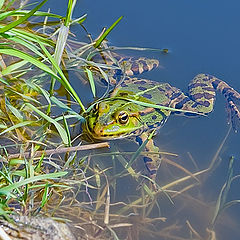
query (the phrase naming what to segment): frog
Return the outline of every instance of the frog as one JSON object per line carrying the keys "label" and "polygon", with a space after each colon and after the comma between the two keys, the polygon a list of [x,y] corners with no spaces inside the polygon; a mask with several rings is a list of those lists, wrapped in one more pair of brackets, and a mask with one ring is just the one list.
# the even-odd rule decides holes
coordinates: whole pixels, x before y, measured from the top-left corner
{"label": "frog", "polygon": [[[85,122],[83,126],[83,131],[88,137],[94,141],[107,141],[117,139],[130,138],[140,145],[145,144],[145,154],[143,159],[150,178],[155,183],[157,171],[161,162],[161,156],[159,147],[154,145],[154,137],[149,137],[151,134],[156,135],[166,122],[171,115],[180,115],[188,117],[194,117],[205,116],[213,111],[217,91],[223,95],[226,101],[226,107],[228,115],[228,122],[231,123],[234,131],[238,131],[240,124],[240,93],[231,87],[224,81],[212,75],[203,73],[196,75],[190,82],[188,86],[188,91],[186,94],[178,88],[166,83],[135,77],[135,73],[140,73],[144,68],[146,72],[159,66],[154,59],[146,61],[143,59],[137,62],[131,59],[128,63],[128,70],[121,81],[115,80],[116,84],[112,91],[104,98],[94,102],[85,114]],[[147,152],[155,152],[158,154],[147,154]],[[150,67],[147,67],[150,62]]]}

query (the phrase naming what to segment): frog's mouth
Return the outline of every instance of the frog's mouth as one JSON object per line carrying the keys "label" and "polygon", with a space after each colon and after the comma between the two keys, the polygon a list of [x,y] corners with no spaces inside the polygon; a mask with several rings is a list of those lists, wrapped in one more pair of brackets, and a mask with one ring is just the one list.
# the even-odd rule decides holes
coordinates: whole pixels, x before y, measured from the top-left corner
{"label": "frog's mouth", "polygon": [[129,128],[128,126],[124,126],[116,124],[109,124],[105,126],[100,125],[97,121],[97,123],[92,123],[88,121],[86,121],[83,127],[83,131],[93,140],[98,141],[106,141],[110,140],[119,139],[127,137],[138,134],[140,134],[141,130],[141,127],[134,127]]}

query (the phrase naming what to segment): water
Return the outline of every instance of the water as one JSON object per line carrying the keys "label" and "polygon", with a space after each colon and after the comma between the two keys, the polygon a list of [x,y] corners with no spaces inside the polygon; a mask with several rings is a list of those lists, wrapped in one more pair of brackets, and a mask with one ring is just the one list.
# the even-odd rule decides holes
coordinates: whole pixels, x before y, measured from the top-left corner
{"label": "water", "polygon": [[[158,81],[167,82],[185,91],[190,80],[198,73],[207,73],[212,74],[224,80],[240,92],[240,83],[239,79],[240,73],[239,63],[240,49],[240,33],[239,29],[240,17],[239,13],[240,2],[236,0],[227,1],[207,0],[198,1],[180,0],[167,1],[159,0],[145,1],[141,0],[137,1],[124,0],[120,1],[103,0],[99,1],[87,0],[78,1],[75,11],[76,17],[85,13],[89,14],[84,25],[93,37],[97,37],[104,26],[110,26],[120,15],[125,17],[108,37],[109,42],[116,46],[131,46],[157,48],[168,48],[170,53],[165,55],[155,52],[142,52],[142,55],[157,58],[163,67],[150,73],[146,73],[143,77]],[[208,167],[210,162],[227,132],[226,115],[223,98],[218,94],[214,112],[207,117],[192,119],[186,119],[182,117],[172,117],[167,123],[156,138],[157,144],[161,149],[179,154],[179,158],[174,160],[181,164],[194,172],[194,168],[187,153],[190,152],[200,170]],[[211,218],[218,195],[227,175],[228,160],[230,155],[236,156],[236,161],[234,165],[234,173],[239,175],[239,166],[238,162],[240,154],[239,142],[240,134],[231,132],[221,152],[222,163],[204,183],[198,190],[192,191],[191,195],[203,204],[198,204],[190,199],[178,198],[174,199],[175,206],[171,205],[165,198],[161,203],[162,214],[173,223],[180,219],[184,222],[188,219],[194,229],[198,231],[203,238],[207,236],[206,229],[207,223]],[[224,212],[224,213],[217,223],[216,228],[217,239],[240,239],[239,227],[240,219],[239,214],[240,206],[234,206]],[[230,193],[229,200],[240,198],[238,189],[235,183]],[[185,225],[183,230],[177,232],[176,236],[185,236],[189,229]],[[64,14],[62,6],[53,5],[54,12]],[[83,37],[83,31],[78,27],[74,27],[73,31],[79,36]],[[160,180],[166,174],[162,168],[159,174]],[[132,55],[141,53],[128,52]],[[124,188],[120,195],[125,195]],[[51,0],[48,4],[51,8]],[[184,210],[180,211],[178,207]],[[160,239],[156,237],[151,239]]]}

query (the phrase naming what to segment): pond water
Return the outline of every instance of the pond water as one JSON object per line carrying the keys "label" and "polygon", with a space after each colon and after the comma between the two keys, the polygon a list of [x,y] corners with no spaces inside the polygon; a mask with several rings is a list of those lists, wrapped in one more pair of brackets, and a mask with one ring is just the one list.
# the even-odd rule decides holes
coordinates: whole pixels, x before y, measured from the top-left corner
{"label": "pond water", "polygon": [[[238,25],[240,21],[240,2],[236,0],[227,1],[207,0],[198,1],[180,0],[173,0],[167,1],[159,0],[145,1],[141,0],[135,1],[124,0],[120,1],[104,0],[99,1],[89,0],[78,1],[75,11],[76,18],[84,13],[89,14],[84,25],[93,37],[97,37],[105,26],[110,26],[119,16],[124,16],[122,20],[107,38],[111,45],[120,46],[160,48],[169,48],[169,53],[164,55],[159,52],[149,51],[138,52],[132,51],[126,52],[130,55],[140,55],[159,59],[162,67],[149,73],[145,73],[142,77],[151,79],[156,81],[167,82],[174,86],[186,91],[189,82],[197,73],[208,73],[216,76],[228,83],[240,92],[240,64],[239,60],[240,52],[240,33]],[[171,117],[155,139],[157,144],[161,150],[176,153],[180,156],[174,160],[182,164],[191,171],[195,171],[188,153],[193,157],[199,169],[207,168],[219,147],[228,130],[224,99],[218,93],[214,112],[207,117],[203,117],[190,119],[182,117]],[[170,218],[169,222],[174,224],[181,219],[182,223],[188,220],[205,240],[207,223],[213,214],[215,204],[219,193],[227,177],[228,160],[231,155],[235,155],[234,174],[239,174],[240,138],[240,133],[235,133],[231,131],[220,153],[221,163],[209,177],[204,181],[200,189],[191,192],[196,200],[181,198],[174,199],[176,205],[172,205],[166,199],[160,202],[163,217]],[[216,239],[239,239],[240,235],[240,205],[235,205],[225,211],[222,216],[216,224]],[[133,191],[135,186],[126,189],[127,179],[122,181],[122,191],[117,195],[124,200]],[[240,199],[238,179],[229,192],[228,200]],[[67,1],[62,1],[62,4],[50,5],[55,1],[49,1],[47,5],[56,13],[64,14],[62,5],[67,6]],[[84,34],[83,29],[74,26],[72,30],[80,41]],[[163,168],[159,173],[158,183],[163,186],[161,180],[169,172]],[[168,238],[166,233],[166,237],[161,239],[184,239],[186,229],[179,233],[179,238]],[[178,208],[185,208],[189,206],[188,210],[182,211]],[[122,148],[127,147],[128,143],[122,143]],[[175,171],[169,171],[172,178]],[[85,102],[90,101],[86,94]],[[136,150],[134,143],[132,151]],[[150,239],[160,239],[156,236]],[[196,201],[203,201],[198,205]]]}

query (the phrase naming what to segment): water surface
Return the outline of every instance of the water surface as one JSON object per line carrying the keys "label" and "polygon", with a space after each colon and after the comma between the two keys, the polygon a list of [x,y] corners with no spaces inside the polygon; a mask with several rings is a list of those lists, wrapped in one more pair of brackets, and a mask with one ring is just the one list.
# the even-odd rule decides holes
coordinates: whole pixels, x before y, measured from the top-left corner
{"label": "water surface", "polygon": [[[163,67],[143,75],[143,77],[162,82],[167,82],[185,91],[190,80],[198,73],[206,73],[214,75],[227,82],[236,89],[240,91],[240,83],[239,79],[240,73],[239,61],[240,51],[240,33],[239,29],[240,17],[239,11],[240,7],[240,2],[236,0],[227,1],[207,0],[198,1],[180,0],[172,0],[168,1],[158,0],[145,1],[141,0],[137,1],[124,0],[120,1],[103,0],[99,1],[89,0],[78,1],[75,11],[76,17],[84,13],[89,14],[84,25],[94,38],[99,35],[103,27],[109,26],[120,16],[125,16],[108,37],[110,44],[117,46],[125,46],[159,48],[167,48],[171,51],[166,55],[156,52],[140,52],[128,51],[130,55],[142,55],[157,58]],[[214,112],[207,117],[188,119],[181,117],[172,117],[162,129],[156,138],[157,145],[163,150],[179,154],[179,158],[174,160],[193,171],[194,167],[187,152],[191,153],[200,170],[206,168],[216,152],[229,127],[226,122],[225,102],[222,97],[218,94]],[[194,228],[200,232],[204,239],[206,226],[205,222],[210,220],[219,193],[227,175],[228,160],[231,155],[235,155],[234,174],[239,174],[240,134],[231,132],[220,154],[222,162],[209,178],[195,191],[191,192],[192,196],[203,203],[199,205],[194,201],[187,202],[185,198],[177,198],[173,207],[166,199],[160,202],[163,216],[168,217],[173,224],[180,219],[184,221],[189,220]],[[216,229],[217,239],[239,239],[240,234],[239,230],[240,216],[239,218],[240,206],[236,205],[224,212],[223,217],[217,222]],[[240,197],[236,183],[229,194],[229,200],[236,199]],[[129,192],[125,187],[127,183],[122,179],[122,189],[118,197],[124,199]],[[81,27],[73,27],[73,31],[81,39],[85,35]],[[164,168],[160,170],[158,182],[162,184],[161,180],[169,173]],[[61,6],[53,5],[54,12],[63,14]],[[186,237],[186,229],[179,233],[179,237]],[[178,215],[179,208],[187,209]],[[48,2],[50,8],[52,2]],[[85,99],[91,99],[87,95]],[[133,152],[137,148],[133,146]],[[129,191],[135,191],[134,187]],[[65,5],[67,1],[62,1]]]}

